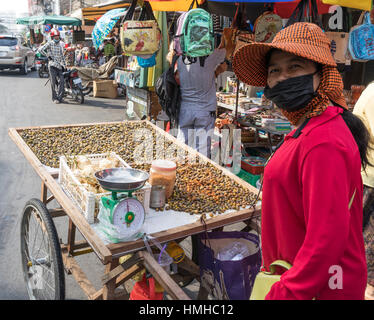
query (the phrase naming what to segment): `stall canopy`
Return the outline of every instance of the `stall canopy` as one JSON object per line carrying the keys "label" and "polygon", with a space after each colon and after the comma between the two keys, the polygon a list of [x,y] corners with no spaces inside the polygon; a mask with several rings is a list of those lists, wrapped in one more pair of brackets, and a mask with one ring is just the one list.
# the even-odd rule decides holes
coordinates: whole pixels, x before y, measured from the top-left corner
{"label": "stall canopy", "polygon": [[93,45],[94,45],[96,49],[98,49],[100,45],[101,45],[105,38],[112,30],[119,19],[120,18],[120,14],[126,11],[126,9],[124,8],[119,8],[108,11],[102,17],[98,19],[92,32],[92,37]]}
{"label": "stall canopy", "polygon": [[45,16],[33,16],[21,18],[17,19],[16,22],[17,24],[30,25],[46,25],[48,24],[55,25],[80,26],[82,25],[82,21],[80,19],[76,18],[63,16],[56,15],[52,15],[48,16],[49,15]]}
{"label": "stall canopy", "polygon": [[[191,6],[192,0],[167,0],[163,1],[157,0],[149,0],[153,10],[156,11],[188,11],[190,7]],[[205,1],[203,0],[198,0],[199,4],[203,3]],[[195,8],[197,4],[194,4],[193,8]]]}
{"label": "stall canopy", "polygon": [[[224,2],[247,3],[271,3],[288,2],[293,2],[296,0],[215,0],[211,2]],[[298,2],[297,0],[296,2]]]}
{"label": "stall canopy", "polygon": [[127,0],[129,1],[122,1],[114,3],[103,5],[94,6],[92,7],[82,8],[82,16],[85,21],[90,21],[94,22],[98,21],[100,17],[104,15],[107,12],[114,9],[125,8],[129,7],[131,3],[131,0]]}

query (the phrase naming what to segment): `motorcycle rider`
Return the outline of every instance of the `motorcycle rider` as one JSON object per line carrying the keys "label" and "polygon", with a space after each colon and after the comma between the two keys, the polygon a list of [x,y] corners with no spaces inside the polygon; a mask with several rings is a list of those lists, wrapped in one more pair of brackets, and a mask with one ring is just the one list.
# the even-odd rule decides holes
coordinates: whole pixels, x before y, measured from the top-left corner
{"label": "motorcycle rider", "polygon": [[[50,33],[51,41],[48,42],[40,48],[39,48],[38,52],[48,57],[49,61],[49,70],[51,78],[52,99],[54,103],[58,104],[62,102],[64,91],[64,78],[63,73],[66,68],[66,65],[64,55],[64,51],[63,47],[60,42],[61,40],[60,36],[60,32],[56,29],[52,29]],[[57,78],[59,83],[57,90]]]}

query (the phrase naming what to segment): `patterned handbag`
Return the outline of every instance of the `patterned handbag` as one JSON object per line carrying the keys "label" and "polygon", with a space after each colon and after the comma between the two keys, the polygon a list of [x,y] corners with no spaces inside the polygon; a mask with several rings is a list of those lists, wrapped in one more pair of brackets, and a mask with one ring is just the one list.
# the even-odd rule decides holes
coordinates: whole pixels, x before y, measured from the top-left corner
{"label": "patterned handbag", "polygon": [[[363,12],[356,26],[352,28],[349,34],[349,38],[348,47],[353,60],[358,61],[364,62],[368,60],[374,60],[374,26],[370,20],[370,12]],[[361,23],[364,18],[364,22],[362,25]]]}
{"label": "patterned handbag", "polygon": [[148,55],[152,55],[158,51],[161,45],[161,31],[155,18],[151,7],[148,1],[144,1],[139,19],[140,20],[133,20],[136,6],[137,4],[137,0],[133,0],[133,1],[122,22],[120,31],[121,45],[124,53],[129,56],[133,55],[137,56]]}

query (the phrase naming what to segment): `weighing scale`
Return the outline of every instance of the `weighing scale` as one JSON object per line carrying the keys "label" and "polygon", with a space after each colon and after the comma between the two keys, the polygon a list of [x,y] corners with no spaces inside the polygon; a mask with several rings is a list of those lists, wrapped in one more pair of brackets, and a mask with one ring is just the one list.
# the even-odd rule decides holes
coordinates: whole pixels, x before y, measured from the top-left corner
{"label": "weighing scale", "polygon": [[141,202],[136,197],[132,195],[134,191],[142,188],[149,177],[149,174],[140,170],[129,168],[112,168],[99,171],[95,173],[95,177],[103,189],[112,192],[111,196],[105,196],[101,198],[102,206],[110,212],[108,221],[117,228],[120,237],[111,238],[115,241],[128,238],[129,239],[140,231],[145,219],[145,210]]}

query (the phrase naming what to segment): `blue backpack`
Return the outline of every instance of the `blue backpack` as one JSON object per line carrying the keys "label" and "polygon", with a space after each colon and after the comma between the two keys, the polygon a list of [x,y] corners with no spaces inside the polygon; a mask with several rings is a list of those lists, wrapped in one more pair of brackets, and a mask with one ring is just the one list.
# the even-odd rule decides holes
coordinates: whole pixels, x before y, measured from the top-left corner
{"label": "blue backpack", "polygon": [[[348,48],[353,60],[361,61],[374,60],[374,26],[370,20],[370,12],[365,13],[364,23],[356,26],[352,28],[349,34],[349,39]],[[362,15],[358,21],[362,20],[363,16]]]}

